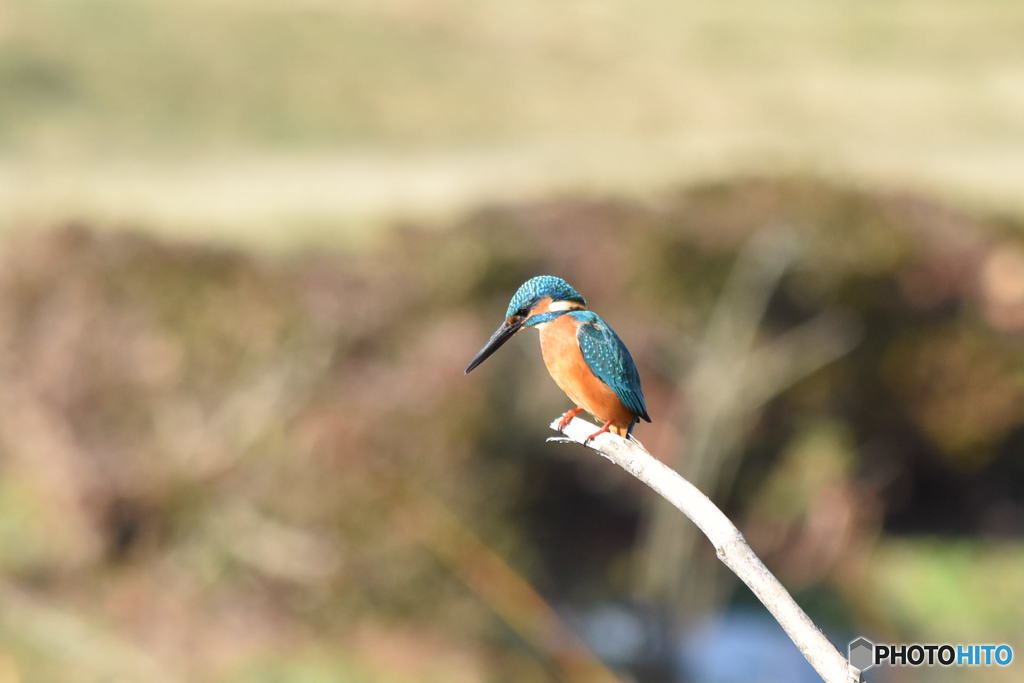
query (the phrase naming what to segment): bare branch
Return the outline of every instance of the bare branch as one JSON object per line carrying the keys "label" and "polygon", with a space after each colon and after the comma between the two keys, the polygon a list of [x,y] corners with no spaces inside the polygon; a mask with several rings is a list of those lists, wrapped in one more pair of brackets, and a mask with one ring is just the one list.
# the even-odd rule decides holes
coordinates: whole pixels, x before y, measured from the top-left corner
{"label": "bare branch", "polygon": [[[553,437],[554,441],[572,441],[588,446],[624,469],[676,507],[697,526],[712,543],[720,560],[745,583],[765,606],[812,666],[827,683],[856,683],[861,681],[861,672],[850,664],[823,634],[752,550],[738,529],[707,496],[676,472],[652,456],[637,442],[606,433],[589,442],[585,438],[595,430],[593,424],[575,417],[562,432],[567,438]],[[552,430],[558,431],[558,419],[551,423]]]}

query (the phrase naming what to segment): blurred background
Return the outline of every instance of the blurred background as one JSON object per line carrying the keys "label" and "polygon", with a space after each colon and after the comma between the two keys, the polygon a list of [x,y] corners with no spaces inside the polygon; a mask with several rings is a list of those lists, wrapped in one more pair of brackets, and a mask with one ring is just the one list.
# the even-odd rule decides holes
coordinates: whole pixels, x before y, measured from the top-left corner
{"label": "blurred background", "polygon": [[[498,322],[515,286],[546,271],[568,278],[623,337],[638,362],[654,423],[636,431],[646,446],[701,487],[737,522],[755,550],[840,648],[858,634],[879,642],[1009,643],[1024,654],[1024,6],[1013,0],[731,3],[446,0],[250,0],[5,0],[0,18],[0,681],[445,681],[813,681],[813,671],[689,523],[593,451],[545,442],[548,422],[570,406],[545,373],[534,338],[523,334],[468,378],[461,371]],[[1019,679],[1019,661],[1007,669],[871,670],[868,681]]]}

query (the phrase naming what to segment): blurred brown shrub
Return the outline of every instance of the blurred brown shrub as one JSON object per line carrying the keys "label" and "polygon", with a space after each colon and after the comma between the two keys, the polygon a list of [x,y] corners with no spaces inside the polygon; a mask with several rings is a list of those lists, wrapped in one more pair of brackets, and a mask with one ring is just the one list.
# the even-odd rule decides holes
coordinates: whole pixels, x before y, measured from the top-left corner
{"label": "blurred brown shrub", "polygon": [[[728,506],[741,513],[810,422],[838,424],[858,459],[833,471],[832,482],[870,485],[875,513],[863,518],[889,531],[1020,535],[1024,498],[1024,436],[1024,307],[1020,225],[1007,220],[968,215],[919,198],[844,190],[815,182],[748,180],[686,188],[646,205],[614,200],[563,198],[528,205],[486,207],[447,227],[399,226],[371,250],[277,258],[75,227],[22,237],[6,245],[0,267],[0,562],[7,593],[24,597],[26,620],[58,607],[125,647],[141,650],[178,675],[233,679],[300,651],[302,664],[375,680],[493,680],[493,671],[517,672],[510,680],[544,679],[544,663],[516,644],[494,616],[506,608],[466,588],[507,578],[473,577],[474,545],[450,546],[453,524],[488,544],[556,604],[582,604],[623,595],[644,493],[582,454],[545,446],[546,423],[568,405],[544,375],[532,340],[517,341],[467,380],[461,369],[499,318],[514,287],[529,275],[550,271],[566,277],[615,325],[639,361],[655,422],[638,436],[672,453],[676,431],[664,420],[700,329],[740,247],[756,231],[786,224],[799,236],[802,257],[773,295],[763,328],[766,335],[827,309],[840,310],[863,324],[864,338],[854,352],[783,393],[763,414]],[[45,634],[6,630],[3,638],[20,657],[48,646]],[[761,529],[768,550],[791,532]],[[102,658],[92,665],[98,674],[118,668]],[[804,581],[807,567],[782,568]],[[408,662],[381,653],[405,651]]]}

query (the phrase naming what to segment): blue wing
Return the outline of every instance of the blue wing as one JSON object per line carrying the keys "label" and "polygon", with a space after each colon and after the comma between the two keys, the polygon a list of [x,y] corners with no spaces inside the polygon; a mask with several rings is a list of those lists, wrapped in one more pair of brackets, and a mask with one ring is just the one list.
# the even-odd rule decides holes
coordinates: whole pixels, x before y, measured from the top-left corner
{"label": "blue wing", "polygon": [[647,422],[651,421],[648,415],[637,369],[629,351],[611,327],[596,314],[591,311],[573,311],[568,313],[581,323],[577,332],[577,338],[584,360],[597,377],[614,391],[625,407]]}

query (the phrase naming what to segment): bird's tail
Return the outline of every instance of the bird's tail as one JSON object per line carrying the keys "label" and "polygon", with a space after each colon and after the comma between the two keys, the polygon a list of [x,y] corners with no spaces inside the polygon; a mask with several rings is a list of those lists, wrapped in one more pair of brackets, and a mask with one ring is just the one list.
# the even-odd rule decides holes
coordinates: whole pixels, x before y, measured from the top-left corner
{"label": "bird's tail", "polygon": [[629,434],[628,440],[637,445],[639,448],[648,453],[651,453],[642,442],[638,440],[635,436]]}
{"label": "bird's tail", "polygon": [[625,436],[626,439],[636,444],[645,451],[649,452],[646,448],[633,434],[633,427],[635,427],[639,420],[634,420],[627,432]]}

